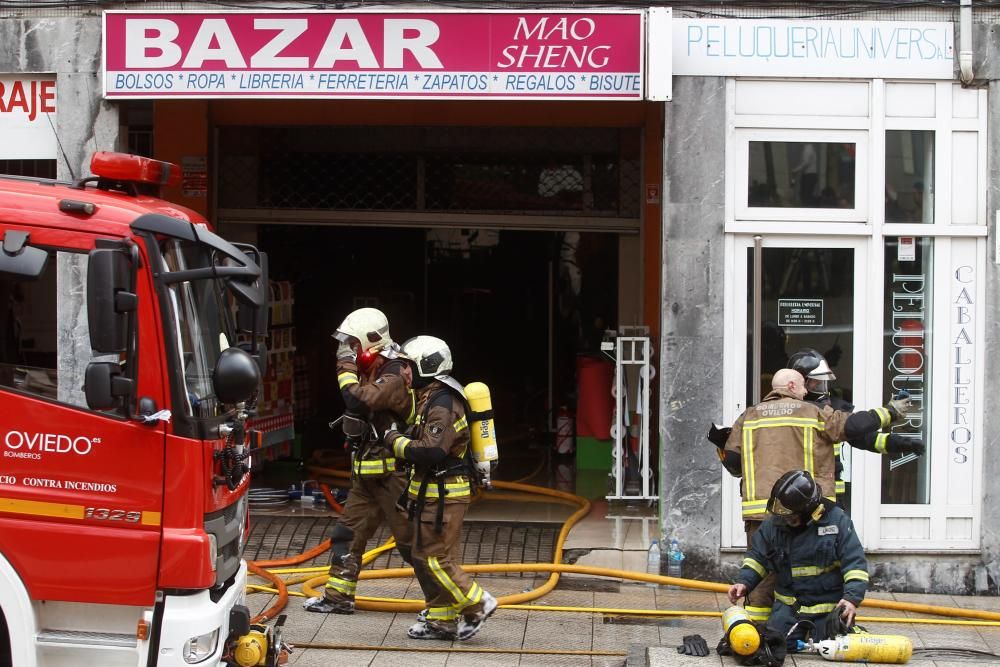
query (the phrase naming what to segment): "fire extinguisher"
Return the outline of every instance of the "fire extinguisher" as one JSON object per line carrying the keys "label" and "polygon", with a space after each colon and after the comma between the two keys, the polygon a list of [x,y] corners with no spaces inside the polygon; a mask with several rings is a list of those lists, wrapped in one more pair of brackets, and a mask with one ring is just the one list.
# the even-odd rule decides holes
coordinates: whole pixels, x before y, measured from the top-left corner
{"label": "fire extinguisher", "polygon": [[575,447],[575,442],[573,432],[573,426],[571,414],[566,406],[561,406],[557,412],[556,427],[555,450],[556,454],[561,455],[573,454]]}

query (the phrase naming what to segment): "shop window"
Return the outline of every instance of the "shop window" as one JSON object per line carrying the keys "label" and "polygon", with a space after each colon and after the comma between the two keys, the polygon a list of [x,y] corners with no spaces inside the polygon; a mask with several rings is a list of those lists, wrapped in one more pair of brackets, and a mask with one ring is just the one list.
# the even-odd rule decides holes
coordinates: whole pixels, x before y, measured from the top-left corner
{"label": "shop window", "polygon": [[751,141],[749,145],[748,206],[771,208],[834,208],[853,209],[855,205],[855,184],[856,144],[849,143],[767,141]]}
{"label": "shop window", "polygon": [[885,186],[885,221],[891,223],[934,223],[934,192],[935,132],[924,130],[887,130],[885,134],[886,157]]}
{"label": "shop window", "polygon": [[[88,362],[99,358],[89,347],[89,332],[84,304],[67,298],[68,294],[86,294],[87,255],[82,253],[52,252],[42,275],[36,281],[0,272],[0,386],[80,407],[87,407],[83,387],[83,374]],[[107,355],[102,355],[101,360],[113,360]]]}
{"label": "shop window", "polygon": [[900,237],[886,239],[884,245],[884,324],[882,364],[883,376],[883,395],[888,398],[902,391],[908,391],[914,406],[903,422],[892,427],[892,433],[911,438],[921,438],[928,447],[928,455],[920,457],[912,454],[882,456],[882,503],[887,504],[928,504],[930,500],[930,466],[932,459],[930,444],[932,406],[930,389],[932,385],[931,368],[933,295],[933,247],[931,238]]}

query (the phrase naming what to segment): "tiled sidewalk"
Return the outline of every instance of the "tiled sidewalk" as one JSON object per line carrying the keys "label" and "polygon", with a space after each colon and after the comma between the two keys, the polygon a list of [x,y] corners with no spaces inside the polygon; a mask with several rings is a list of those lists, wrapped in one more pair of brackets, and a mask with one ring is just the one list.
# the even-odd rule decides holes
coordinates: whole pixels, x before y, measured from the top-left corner
{"label": "tiled sidewalk", "polygon": [[[475,638],[464,643],[410,640],[405,629],[414,622],[413,615],[360,611],[351,616],[312,614],[301,609],[301,598],[292,598],[287,609],[286,640],[292,643],[323,643],[371,647],[401,647],[405,651],[301,649],[294,652],[288,664],[303,667],[335,665],[408,666],[488,666],[625,665],[631,652],[631,665],[735,665],[734,659],[716,656],[713,648],[721,635],[721,622],[717,617],[625,618],[599,614],[499,609]],[[641,584],[621,584],[607,580],[564,576],[559,587],[534,604],[549,606],[576,606],[618,608],[648,608],[719,612],[729,604],[721,594],[692,591],[654,589]],[[953,648],[972,649],[1000,654],[1000,627],[948,626],[864,622],[871,632],[910,636],[915,648]],[[986,598],[874,593],[874,597],[972,608],[997,609],[1000,605],[998,598]],[[419,598],[419,588],[409,580],[361,581],[358,592],[365,596]],[[496,595],[512,594],[541,584],[546,578],[480,577],[479,582]],[[675,648],[686,634],[702,634],[713,651],[705,658],[678,655]],[[616,656],[505,654],[504,649],[552,649],[617,652]],[[945,666],[1000,665],[1000,661],[971,660],[931,661],[916,656],[912,664]],[[861,608],[862,616],[920,617],[916,614]],[[496,648],[497,653],[425,652],[435,648]],[[826,662],[815,656],[799,656],[786,660],[786,665],[816,664]],[[254,595],[248,599],[256,611],[270,604],[268,596]],[[595,586],[609,590],[576,590]]]}

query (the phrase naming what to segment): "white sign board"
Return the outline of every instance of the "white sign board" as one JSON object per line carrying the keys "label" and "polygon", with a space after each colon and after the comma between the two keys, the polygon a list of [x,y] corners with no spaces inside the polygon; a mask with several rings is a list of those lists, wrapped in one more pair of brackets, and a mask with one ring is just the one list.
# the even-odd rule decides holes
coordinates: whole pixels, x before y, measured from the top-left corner
{"label": "white sign board", "polygon": [[57,159],[56,124],[56,83],[54,75],[0,74],[0,152],[0,159],[6,160],[27,159]]}
{"label": "white sign board", "polygon": [[702,76],[832,77],[953,79],[954,67],[954,26],[948,22],[911,22],[765,19],[674,19],[673,24],[673,74]]}

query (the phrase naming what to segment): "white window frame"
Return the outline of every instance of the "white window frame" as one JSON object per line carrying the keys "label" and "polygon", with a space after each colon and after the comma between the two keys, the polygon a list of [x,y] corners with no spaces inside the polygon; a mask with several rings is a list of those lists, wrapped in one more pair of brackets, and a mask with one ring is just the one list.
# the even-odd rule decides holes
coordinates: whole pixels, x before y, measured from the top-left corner
{"label": "white window frame", "polygon": [[[724,297],[726,313],[724,334],[726,353],[723,361],[724,377],[733,379],[723,385],[723,419],[725,425],[731,425],[747,406],[751,398],[744,396],[747,364],[746,341],[748,316],[746,275],[748,267],[748,249],[754,248],[754,237],[750,235],[727,235],[725,245],[726,265],[733,278],[727,279]],[[814,235],[762,235],[762,248],[848,248],[854,250],[854,277],[855,290],[853,312],[855,330],[852,374],[854,378],[853,398],[856,405],[866,405],[868,384],[864,381],[867,349],[864,343],[864,324],[869,307],[869,290],[857,289],[868,279],[869,247],[867,240],[848,236],[831,237]],[[722,486],[723,507],[731,509],[722,513],[723,547],[746,547],[740,504],[739,480],[724,472],[725,479]],[[862,527],[857,528],[863,539]]]}
{"label": "white window frame", "polygon": [[[846,222],[865,223],[868,216],[868,133],[864,130],[828,129],[740,128],[734,131],[735,172],[733,182],[736,219],[752,221],[786,221],[791,223],[824,222]],[[856,145],[855,162],[855,200],[853,208],[797,208],[755,207],[749,206],[749,146],[751,142],[851,143]]]}
{"label": "white window frame", "polygon": [[[952,239],[976,238],[973,263],[977,274],[976,370],[974,389],[973,503],[969,506],[947,505],[945,456],[949,453],[948,414],[950,383],[935,381],[931,389],[931,455],[931,503],[924,505],[881,505],[881,460],[869,452],[856,453],[852,472],[854,521],[868,551],[921,552],[946,550],[950,553],[976,552],[980,544],[983,438],[982,429],[984,366],[986,239],[987,234],[986,187],[979,188],[976,206],[976,224],[951,224],[952,148],[955,131],[977,131],[977,177],[982,184],[988,183],[987,92],[978,91],[977,118],[952,118],[953,95],[960,89],[953,81],[924,82],[935,86],[936,109],[934,118],[886,117],[885,79],[870,80],[870,117],[739,116],[735,113],[736,78],[727,80],[727,114],[725,230],[726,277],[723,376],[730,379],[723,387],[725,424],[731,424],[744,408],[746,348],[746,247],[754,235],[762,235],[765,244],[805,247],[855,247],[855,404],[864,410],[882,403],[882,373],[869,373],[868,379],[858,366],[867,358],[880,367],[883,351],[884,242],[888,236],[934,237],[934,299],[930,322],[934,335],[930,366],[935,378],[949,377],[951,299]],[[856,206],[847,217],[842,209],[784,209],[747,207],[749,144],[749,140],[856,142]],[[885,174],[885,130],[935,130],[935,223],[886,223],[883,198]],[[722,471],[722,547],[744,546],[738,482]],[[893,518],[922,517],[931,521],[930,539],[889,540],[881,538],[882,521]],[[948,518],[972,518],[972,540],[945,539]]]}

